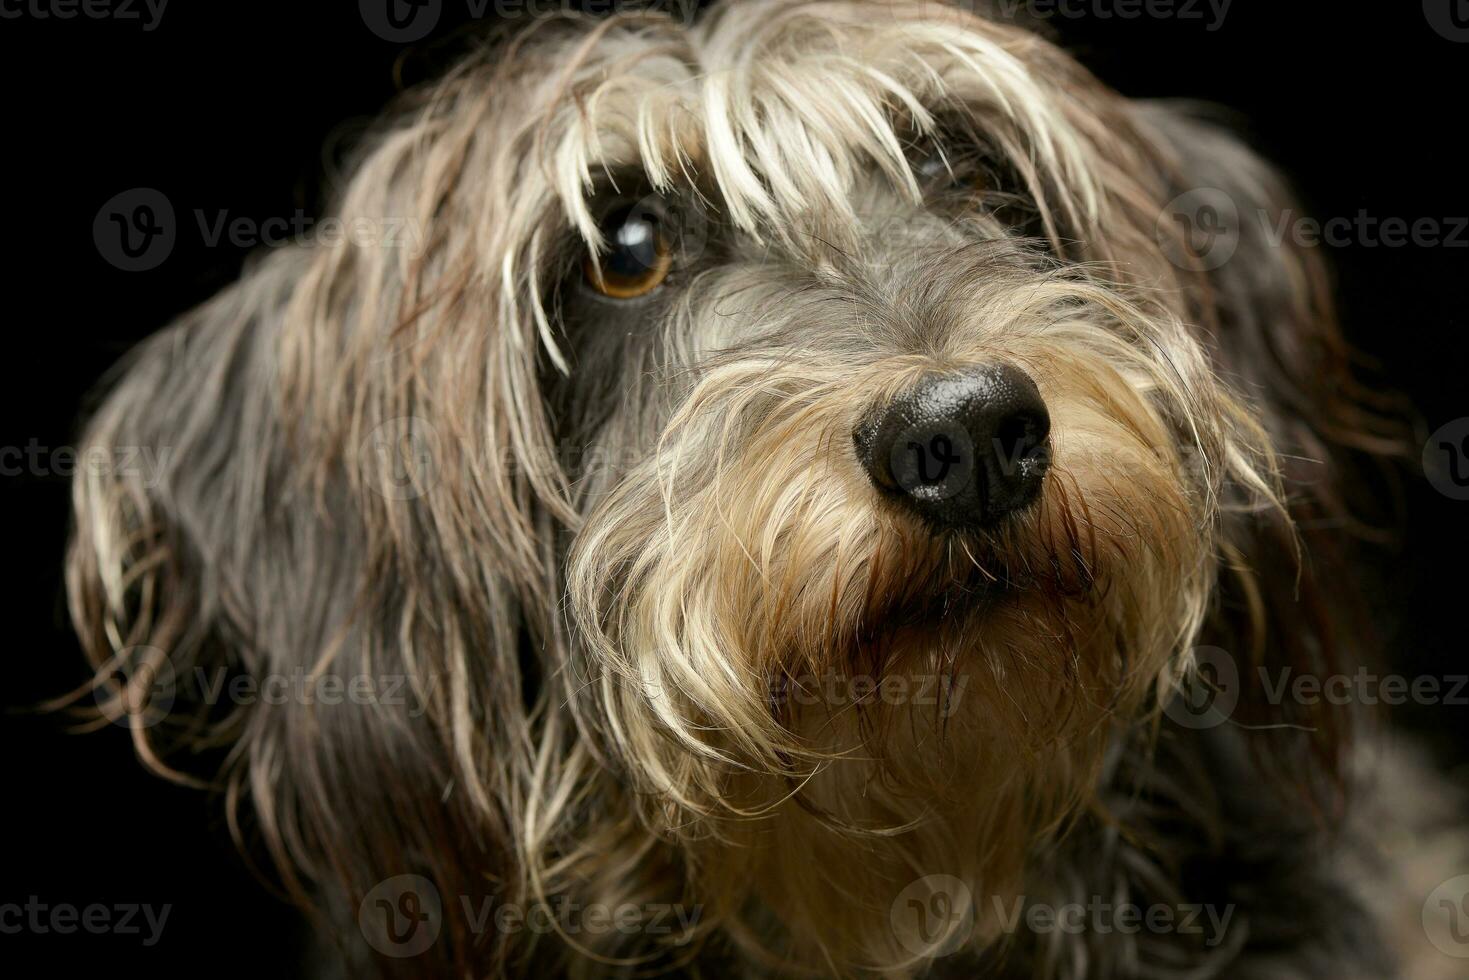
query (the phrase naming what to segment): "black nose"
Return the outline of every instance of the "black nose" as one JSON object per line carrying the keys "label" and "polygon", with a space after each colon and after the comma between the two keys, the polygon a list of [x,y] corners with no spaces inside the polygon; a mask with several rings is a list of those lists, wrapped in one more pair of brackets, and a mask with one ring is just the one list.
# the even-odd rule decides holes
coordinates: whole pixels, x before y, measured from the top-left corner
{"label": "black nose", "polygon": [[1049,462],[1049,415],[1035,383],[1026,373],[1011,365],[992,365],[953,374],[927,376],[885,406],[870,413],[853,433],[858,457],[875,485],[933,524],[946,528],[979,528],[991,525],[1030,502],[1037,494]]}

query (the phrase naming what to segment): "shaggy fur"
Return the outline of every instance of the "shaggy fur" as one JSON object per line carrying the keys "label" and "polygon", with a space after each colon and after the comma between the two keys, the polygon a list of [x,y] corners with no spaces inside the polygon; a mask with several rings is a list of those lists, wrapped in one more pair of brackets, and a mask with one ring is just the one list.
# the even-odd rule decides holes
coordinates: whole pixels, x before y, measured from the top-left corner
{"label": "shaggy fur", "polygon": [[[1123,100],[1038,35],[935,2],[732,0],[688,26],[653,13],[547,20],[490,41],[436,83],[404,95],[362,152],[335,210],[344,220],[407,225],[414,248],[371,243],[279,251],[133,354],[86,432],[89,447],[168,447],[157,480],[99,471],[79,478],[68,580],[74,621],[97,670],[102,713],[129,721],[143,761],[172,777],[222,784],[241,845],[264,851],[353,975],[1027,976],[1391,977],[1395,915],[1364,895],[1368,839],[1344,830],[1357,758],[1340,714],[1301,718],[1245,689],[1237,720],[1297,728],[1187,731],[1161,717],[1206,640],[1253,664],[1319,671],[1355,659],[1330,598],[1299,560],[1294,522],[1342,526],[1342,454],[1391,450],[1393,431],[1350,378],[1317,259],[1243,225],[1237,255],[1213,270],[1165,208],[1183,190],[1217,187],[1251,215],[1288,206],[1280,181],[1231,137],[1175,107]],[[882,499],[858,465],[850,434],[863,417],[923,375],[1002,361],[1033,377],[1051,414],[1051,464],[1037,503],[991,531],[936,533]],[[1016,936],[1001,908],[1089,895],[1238,905],[1226,942],[1208,948],[1189,936]],[[656,206],[672,236],[673,274],[645,298],[611,301],[581,271],[611,247],[602,224],[617,201]],[[476,930],[462,903],[674,904],[697,914],[673,933]],[[422,874],[444,899],[442,935],[417,958],[385,958],[363,945],[356,911],[380,880]],[[236,675],[400,679],[409,697],[333,705],[302,697],[222,705],[203,686],[216,668]],[[941,936],[906,934],[894,903],[934,901],[932,875],[958,878],[968,905]],[[875,677],[883,686],[846,701],[801,696],[825,678]],[[894,680],[927,679],[940,698],[884,697]],[[173,681],[170,705],[149,702],[160,673]]]}

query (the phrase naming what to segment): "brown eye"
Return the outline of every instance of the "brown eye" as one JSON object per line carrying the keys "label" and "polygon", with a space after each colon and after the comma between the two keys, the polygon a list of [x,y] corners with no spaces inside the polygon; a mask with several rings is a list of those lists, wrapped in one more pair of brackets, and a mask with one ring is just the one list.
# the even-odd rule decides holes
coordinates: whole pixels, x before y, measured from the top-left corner
{"label": "brown eye", "polygon": [[947,157],[936,150],[931,150],[919,159],[912,169],[921,188],[931,192],[959,190],[981,192],[987,191],[990,186],[989,174],[984,168],[974,166],[974,161]]}
{"label": "brown eye", "polygon": [[955,181],[956,176],[951,170],[947,160],[944,156],[935,150],[924,155],[913,167],[914,173],[921,186],[932,187],[945,185]]}
{"label": "brown eye", "polygon": [[631,205],[615,209],[603,220],[601,227],[607,249],[600,255],[588,254],[584,261],[584,274],[587,284],[603,295],[618,299],[628,299],[643,296],[655,289],[667,278],[673,263],[672,250],[657,214],[645,206]]}

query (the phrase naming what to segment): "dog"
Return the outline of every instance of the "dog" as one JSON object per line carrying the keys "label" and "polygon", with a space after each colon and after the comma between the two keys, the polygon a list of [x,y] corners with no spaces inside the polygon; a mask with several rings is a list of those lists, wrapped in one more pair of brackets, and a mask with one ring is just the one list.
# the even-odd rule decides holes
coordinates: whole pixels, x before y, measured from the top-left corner
{"label": "dog", "polygon": [[1396,451],[1398,423],[1353,375],[1319,256],[1224,214],[1277,216],[1293,206],[1285,182],[1224,127],[1185,105],[1129,100],[1109,90],[1048,39],[988,11],[917,0],[731,0],[684,21],[655,10],[543,19],[492,35],[438,81],[405,92],[360,149],[334,207],[344,224],[408,229],[404,236],[277,249],[126,359],[87,428],[83,451],[166,447],[156,474],[92,468],[76,479],[67,584],[100,715],[128,724],[143,762],[171,778],[221,788],[240,846],[263,855],[324,936],[320,970],[346,975],[1363,978],[1457,976],[1418,921],[1433,884],[1461,870],[1456,798],[1419,757],[1349,711],[1271,697],[1256,680],[1268,667],[1320,677],[1369,657],[1349,590],[1352,466]]}

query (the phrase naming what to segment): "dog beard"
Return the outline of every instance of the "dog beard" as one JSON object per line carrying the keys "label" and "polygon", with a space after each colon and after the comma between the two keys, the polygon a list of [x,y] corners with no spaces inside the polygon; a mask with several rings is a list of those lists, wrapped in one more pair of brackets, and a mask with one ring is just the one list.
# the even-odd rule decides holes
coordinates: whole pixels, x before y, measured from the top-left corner
{"label": "dog beard", "polygon": [[[601,470],[586,489],[592,507],[569,558],[568,589],[599,729],[629,777],[649,825],[688,848],[701,893],[716,897],[718,917],[738,922],[747,906],[782,923],[793,948],[749,952],[770,962],[807,961],[838,948],[866,967],[895,970],[957,940],[988,943],[1000,928],[992,904],[954,911],[950,924],[969,934],[902,935],[890,920],[899,893],[942,872],[963,881],[965,896],[1013,896],[1027,855],[1087,802],[1113,722],[1133,718],[1152,692],[1171,684],[1204,614],[1215,570],[1216,475],[1197,465],[1248,444],[1248,416],[1210,376],[1201,351],[1164,310],[1145,311],[1098,283],[1048,267],[1034,252],[988,236],[936,248],[934,237],[864,242],[824,259],[820,288],[782,302],[782,282],[758,265],[706,277],[676,331],[708,345],[670,417],[649,426],[645,458],[624,475]],[[863,415],[928,374],[996,360],[1020,366],[1037,383],[1053,423],[1049,468],[1035,504],[989,531],[939,531],[881,501],[856,460],[851,434]],[[739,310],[763,310],[752,336],[740,339]],[[922,214],[902,223],[922,230]]]}

